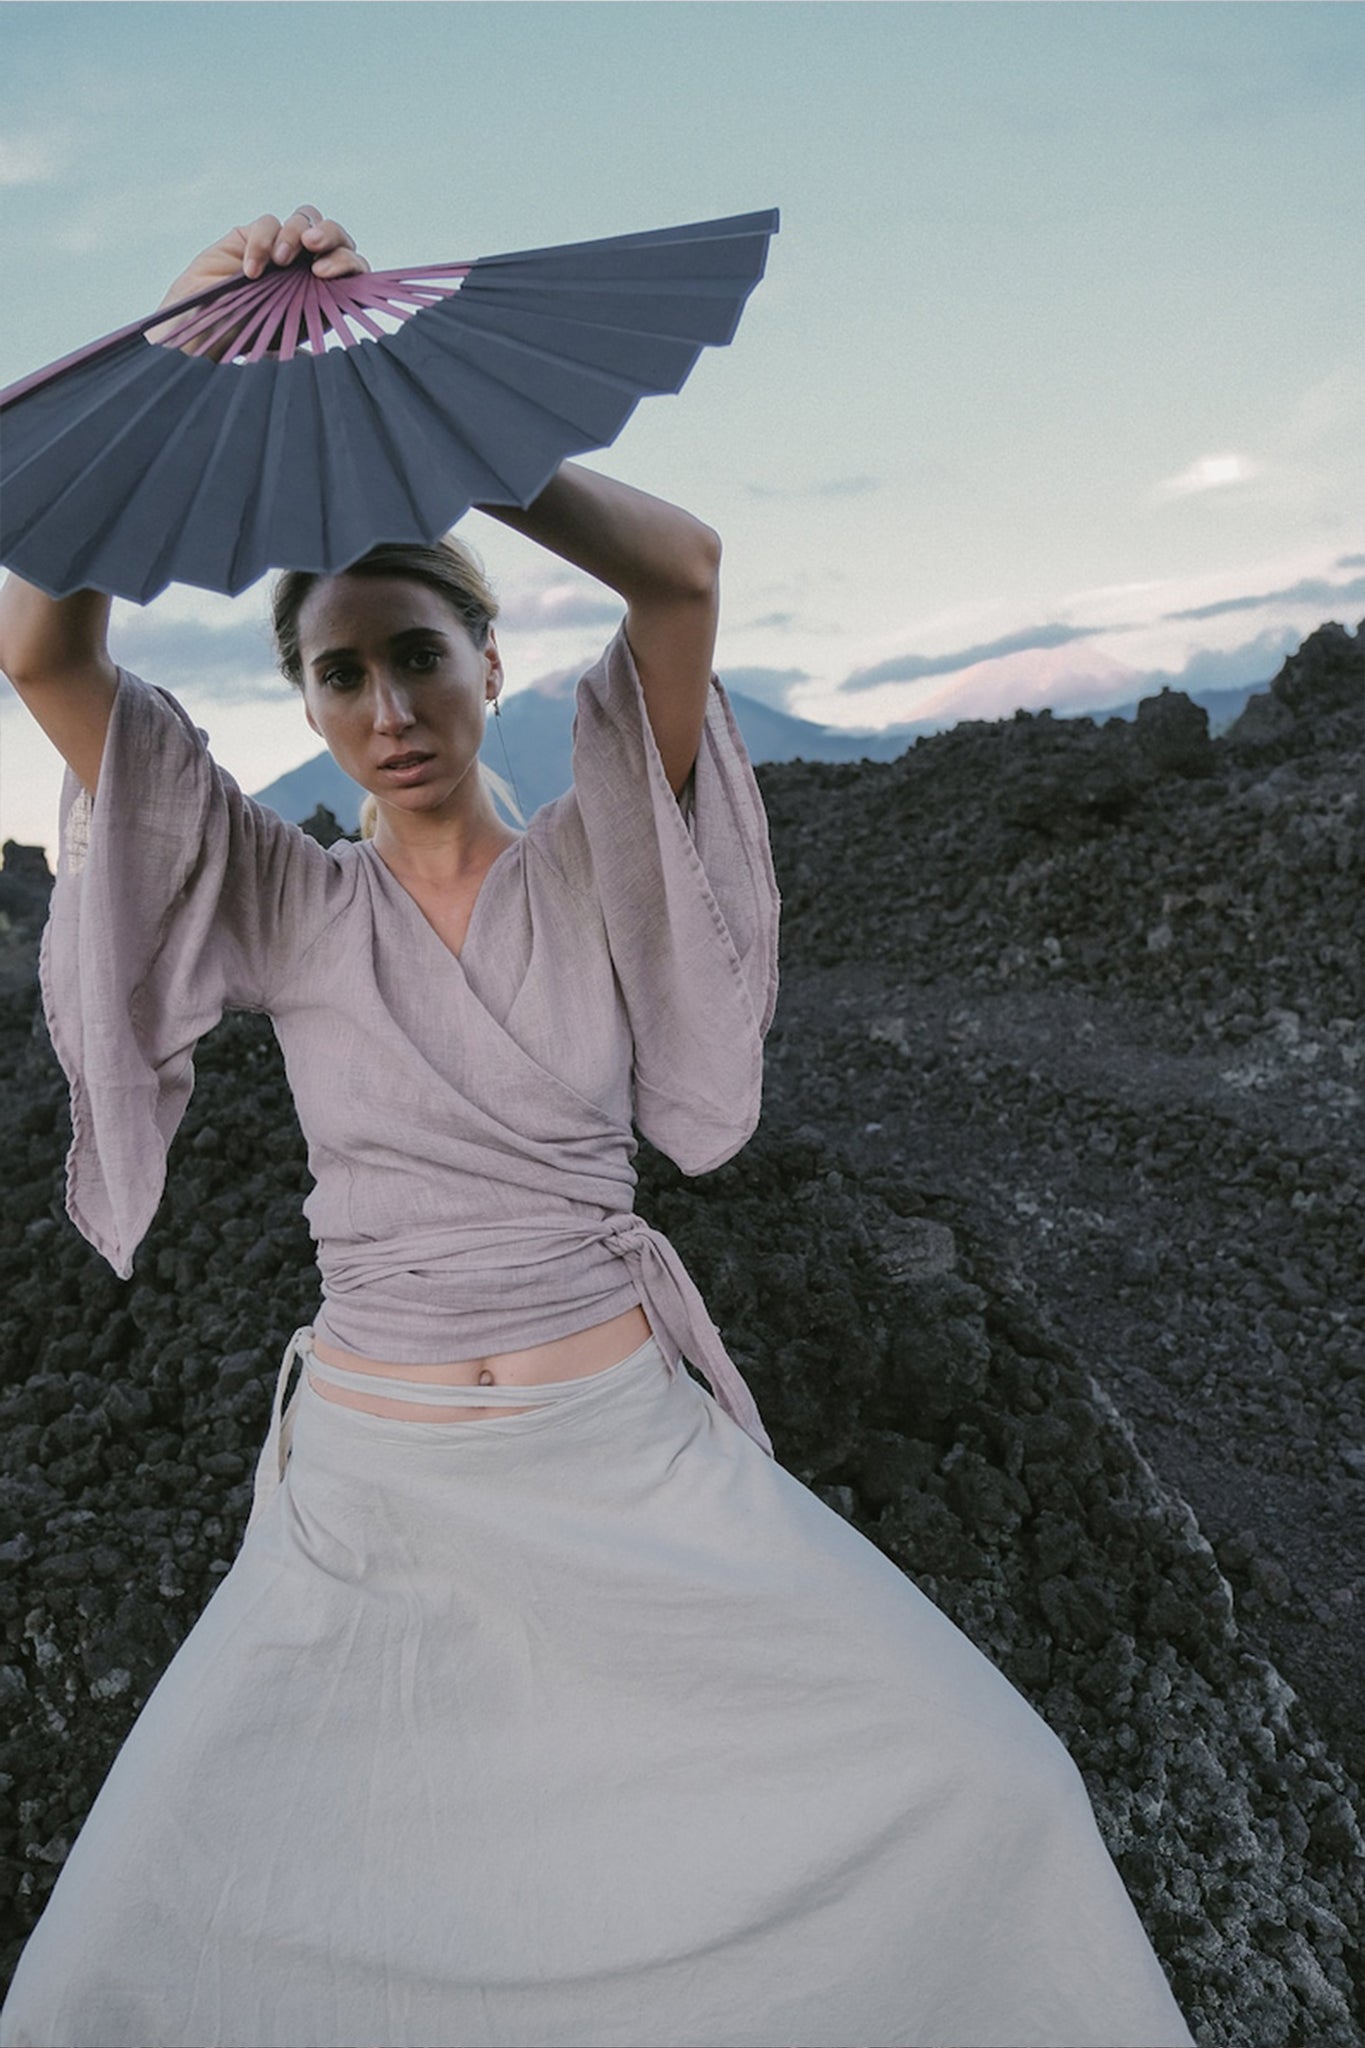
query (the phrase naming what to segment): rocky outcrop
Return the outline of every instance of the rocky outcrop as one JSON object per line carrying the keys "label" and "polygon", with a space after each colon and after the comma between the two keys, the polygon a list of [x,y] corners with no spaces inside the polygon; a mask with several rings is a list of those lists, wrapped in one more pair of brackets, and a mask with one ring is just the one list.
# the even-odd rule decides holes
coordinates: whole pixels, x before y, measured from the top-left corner
{"label": "rocky outcrop", "polygon": [[[1283,1616],[1320,1603],[1331,1635],[1330,1593],[1259,1533],[1251,1490],[1290,1486],[1302,1522],[1356,1481],[1337,1452],[1365,1442],[1358,1251],[1360,1038],[1350,940],[1360,914],[1359,738],[1335,678],[1361,642],[1327,628],[1323,705],[1294,682],[1299,751],[1264,770],[1167,694],[1124,735],[1089,721],[1025,718],[938,735],[889,765],[792,764],[760,770],[784,901],[784,974],[760,1132],[735,1162],[695,1182],[643,1151],[639,1207],[674,1239],[758,1397],[784,1462],[901,1565],[1038,1705],[1081,1763],[1107,1838],[1203,2045],[1357,2040],[1360,1834],[1342,1757],[1350,1716],[1306,1653],[1296,1699],[1275,1665]],[[0,1602],[12,1957],[141,1701],[235,1554],[282,1340],[316,1308],[302,1146],[268,1024],[232,1016],[205,1042],[163,1209],[124,1287],[73,1232],[60,1211],[66,1103],[28,986],[0,1000],[0,1358],[3,1392]],[[1244,1443],[1261,1462],[1215,1532],[1186,1505],[1205,1432],[1235,1481]]]}
{"label": "rocky outcrop", "polygon": [[1267,692],[1253,697],[1223,738],[1230,753],[1245,760],[1267,762],[1316,752],[1334,731],[1341,729],[1348,745],[1359,742],[1365,717],[1365,691],[1359,633],[1355,637],[1334,621],[1321,627],[1286,661]]}
{"label": "rocky outcrop", "polygon": [[10,838],[0,850],[0,991],[28,986],[32,981],[38,940],[44,922],[53,881],[43,848],[23,845]]}
{"label": "rocky outcrop", "polygon": [[[854,1172],[823,1130],[773,1125],[732,1164],[695,1183],[651,1155],[639,1204],[677,1243],[760,1401],[784,1461],[876,1542],[995,1659],[1066,1739],[1088,1780],[1105,1833],[1203,2040],[1348,2039],[1351,1987],[1344,1956],[1356,1931],[1348,1871],[1361,1847],[1345,1778],[1271,1666],[1242,1640],[1225,1576],[1189,1511],[1152,1470],[1128,1427],[1027,1286],[947,1203],[904,1177]],[[0,1608],[8,1637],[0,1674],[10,1734],[0,1759],[17,1805],[6,1845],[17,1908],[10,1947],[36,1912],[124,1731],[240,1542],[280,1339],[314,1308],[308,1240],[298,1212],[307,1177],[283,1079],[265,1021],[231,1017],[207,1045],[163,1211],[125,1288],[55,1216],[53,1153],[62,1125],[61,1094],[22,1002],[4,1009],[6,1078],[22,1077],[28,1107],[6,1135],[15,1168],[3,1223],[6,1484],[0,1534]]]}
{"label": "rocky outcrop", "polygon": [[877,961],[899,965],[924,981],[955,974],[982,992],[1061,985],[1162,1006],[1165,1042],[1189,1048],[1250,1032],[1266,1010],[1294,1011],[1304,1032],[1348,1031],[1361,1014],[1365,952],[1365,825],[1358,768],[1365,729],[1365,638],[1330,624],[1314,634],[1272,685],[1271,698],[1294,726],[1283,758],[1251,760],[1230,733],[1208,743],[1208,773],[1157,767],[1170,753],[1145,741],[1177,715],[1188,741],[1194,725],[1173,692],[1146,703],[1132,724],[1025,714],[994,724],[970,723],[918,742],[893,764],[795,764],[759,772],[782,862],[785,957],[827,968]]}
{"label": "rocky outcrop", "polygon": [[309,817],[302,822],[301,829],[323,846],[329,846],[343,839],[355,839],[359,834],[347,830],[325,804],[319,803]]}

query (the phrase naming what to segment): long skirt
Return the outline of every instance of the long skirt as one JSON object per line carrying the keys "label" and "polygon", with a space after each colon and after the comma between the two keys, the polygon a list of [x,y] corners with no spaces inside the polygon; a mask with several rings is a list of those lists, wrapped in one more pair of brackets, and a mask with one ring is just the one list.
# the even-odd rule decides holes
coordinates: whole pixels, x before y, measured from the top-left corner
{"label": "long skirt", "polygon": [[[102,1788],[23,1955],[0,2025],[10,2048],[805,2048],[1171,2048],[1192,2041],[1095,1823],[1082,1780],[1062,1745],[1013,1687],[887,1559],[759,1448],[652,1338],[616,1367],[549,1387],[458,1390],[465,1403],[534,1402],[529,1412],[435,1422],[388,1420],[328,1400],[302,1376],[282,1433],[278,1398],[255,1510],[238,1557],[147,1702]],[[430,1400],[433,1389],[371,1376],[366,1386]],[[315,1362],[302,1331],[290,1347],[325,1378],[360,1384]]]}

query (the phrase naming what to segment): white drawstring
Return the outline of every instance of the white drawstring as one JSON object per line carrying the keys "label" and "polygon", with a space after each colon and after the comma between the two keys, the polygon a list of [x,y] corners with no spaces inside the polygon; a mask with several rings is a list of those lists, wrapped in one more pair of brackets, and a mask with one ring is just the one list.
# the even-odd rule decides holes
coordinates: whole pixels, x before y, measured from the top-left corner
{"label": "white drawstring", "polygon": [[[286,1347],[277,1379],[269,1431],[257,1463],[254,1481],[252,1506],[246,1527],[248,1533],[281,1483],[289,1453],[294,1415],[304,1382],[302,1359],[311,1347],[314,1331],[310,1324],[295,1331]],[[298,1383],[286,1409],[284,1395],[290,1371],[296,1361],[300,1367]]]}

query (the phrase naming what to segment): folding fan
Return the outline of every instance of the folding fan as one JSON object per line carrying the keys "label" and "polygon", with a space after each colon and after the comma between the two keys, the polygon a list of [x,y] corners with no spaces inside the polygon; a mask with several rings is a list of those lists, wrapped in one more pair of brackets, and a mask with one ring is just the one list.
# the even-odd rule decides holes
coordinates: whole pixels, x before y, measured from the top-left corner
{"label": "folding fan", "polygon": [[[634,235],[323,281],[312,275],[310,254],[252,280],[240,276],[155,312],[0,391],[0,561],[56,598],[87,587],[144,603],[173,580],[235,595],[272,567],[337,572],[380,541],[435,541],[474,503],[529,505],[565,457],[610,445],[642,396],[680,390],[703,346],[728,344],[765,263],[775,210]],[[146,332],[170,321],[174,333],[153,343]],[[187,340],[223,354],[185,353]]]}

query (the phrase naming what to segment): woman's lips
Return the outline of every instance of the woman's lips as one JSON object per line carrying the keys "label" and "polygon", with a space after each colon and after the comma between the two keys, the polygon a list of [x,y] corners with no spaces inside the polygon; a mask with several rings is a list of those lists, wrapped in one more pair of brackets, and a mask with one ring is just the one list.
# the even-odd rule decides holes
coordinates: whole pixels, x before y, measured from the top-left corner
{"label": "woman's lips", "polygon": [[409,754],[394,757],[380,765],[380,771],[396,782],[405,783],[420,779],[421,774],[435,757],[429,754]]}

